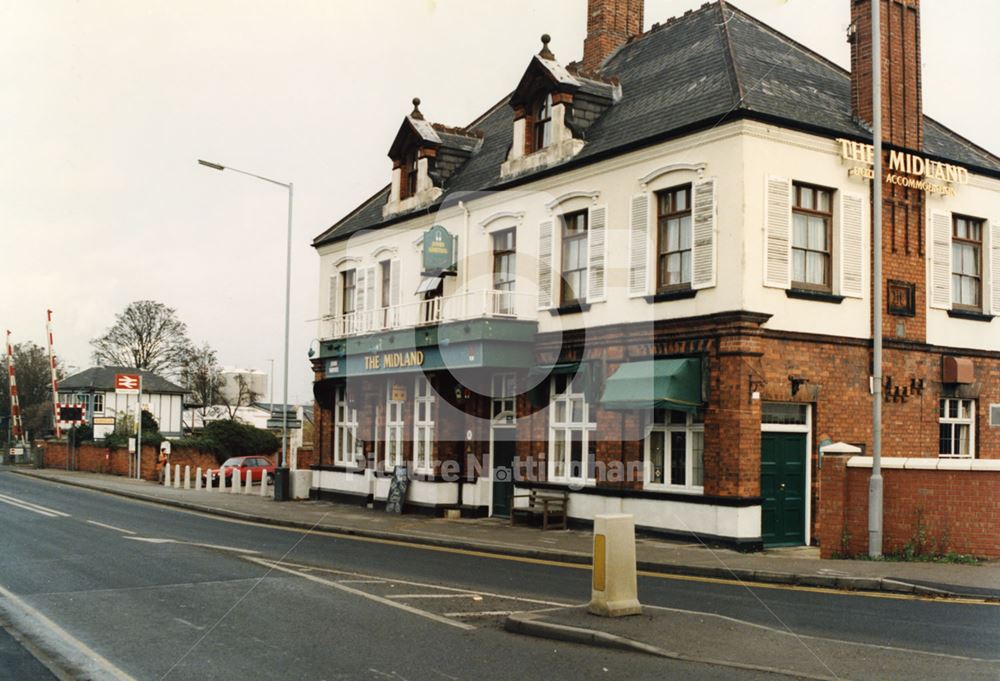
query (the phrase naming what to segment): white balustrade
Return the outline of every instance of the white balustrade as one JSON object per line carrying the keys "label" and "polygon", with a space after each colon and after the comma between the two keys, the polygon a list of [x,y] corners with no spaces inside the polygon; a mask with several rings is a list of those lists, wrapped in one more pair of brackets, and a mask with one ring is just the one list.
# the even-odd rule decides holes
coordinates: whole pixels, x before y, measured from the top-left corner
{"label": "white balustrade", "polygon": [[323,324],[322,334],[325,339],[361,335],[395,329],[415,327],[424,325],[481,318],[532,318],[535,313],[530,296],[512,291],[484,289],[424,300],[413,301],[401,304],[322,318]]}

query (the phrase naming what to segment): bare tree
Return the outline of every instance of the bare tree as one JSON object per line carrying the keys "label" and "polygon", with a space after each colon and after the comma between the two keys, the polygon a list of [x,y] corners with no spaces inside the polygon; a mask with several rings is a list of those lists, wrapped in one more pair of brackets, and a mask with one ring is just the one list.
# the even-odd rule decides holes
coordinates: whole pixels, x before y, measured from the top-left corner
{"label": "bare tree", "polygon": [[104,335],[91,341],[94,362],[102,365],[132,367],[153,372],[173,374],[184,365],[193,349],[192,342],[188,339],[186,325],[178,319],[174,309],[155,301],[143,300],[130,303],[116,318],[114,325],[106,331]]}
{"label": "bare tree", "polygon": [[236,385],[235,395],[220,394],[221,398],[221,402],[228,412],[231,421],[237,420],[237,413],[239,408],[245,406],[249,406],[259,400],[261,396],[259,392],[253,390],[246,376],[242,374],[236,374],[234,378]]}
{"label": "bare tree", "polygon": [[199,348],[193,349],[180,370],[180,378],[182,386],[188,391],[192,401],[197,407],[201,414],[203,424],[207,421],[207,417],[213,406],[223,399],[222,391],[225,381],[217,361],[216,352],[206,343]]}
{"label": "bare tree", "polygon": [[[25,430],[33,436],[40,436],[54,431],[50,365],[47,351],[37,344],[30,342],[14,344],[13,350],[19,400]],[[2,395],[0,395],[0,413],[6,421],[10,414],[9,379],[5,369],[1,374]],[[57,362],[57,378],[61,379],[64,374],[62,364]],[[6,428],[0,438],[6,438]],[[0,363],[6,370],[6,362]]]}

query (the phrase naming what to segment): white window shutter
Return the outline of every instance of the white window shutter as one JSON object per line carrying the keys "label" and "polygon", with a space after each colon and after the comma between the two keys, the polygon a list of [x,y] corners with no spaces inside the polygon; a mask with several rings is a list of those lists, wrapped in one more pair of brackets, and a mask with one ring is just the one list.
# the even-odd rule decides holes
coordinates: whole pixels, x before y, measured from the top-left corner
{"label": "white window shutter", "polygon": [[991,296],[991,314],[996,315],[1000,315],[1000,222],[993,222],[990,226],[990,274]]}
{"label": "white window shutter", "polygon": [[547,220],[540,223],[539,230],[538,275],[538,309],[546,309],[552,307],[553,242],[553,220]]}
{"label": "white window shutter", "polygon": [[329,278],[329,295],[328,314],[331,316],[337,316],[339,309],[339,286],[340,274],[336,273]]}
{"label": "white window shutter", "polygon": [[864,237],[863,214],[865,201],[861,195],[841,193],[840,210],[840,250],[839,254],[840,266],[840,295],[861,298],[864,293]]}
{"label": "white window shutter", "polygon": [[606,298],[606,259],[607,237],[607,206],[602,205],[590,208],[589,216],[588,255],[588,277],[587,298],[588,302],[603,302]]}
{"label": "white window shutter", "polygon": [[397,258],[390,262],[390,283],[389,302],[391,306],[398,306],[400,303],[400,262]]}
{"label": "white window shutter", "polygon": [[701,289],[716,286],[716,251],[717,253],[715,183],[715,179],[705,179],[695,183],[693,189],[692,252],[692,289]]}
{"label": "white window shutter", "polygon": [[949,212],[935,211],[931,213],[930,226],[931,246],[930,307],[942,309],[951,309],[952,303],[952,292],[951,288],[952,270],[951,238],[952,226],[952,218]]}
{"label": "white window shutter", "polygon": [[628,291],[630,297],[639,297],[647,295],[648,289],[649,227],[649,194],[640,194],[632,197],[630,203],[629,244],[629,276]]}
{"label": "white window shutter", "polygon": [[792,220],[791,213],[791,184],[788,179],[779,177],[768,177],[766,183],[764,255],[764,286],[786,289],[790,288]]}
{"label": "white window shutter", "polygon": [[357,267],[355,275],[355,294],[354,292],[355,303],[354,308],[360,319],[362,317],[365,310],[366,299],[365,293],[367,282],[367,268]]}
{"label": "white window shutter", "polygon": [[376,270],[376,266],[369,266],[367,269],[367,278],[365,291],[366,301],[365,309],[371,311],[376,309],[376,282],[377,284]]}

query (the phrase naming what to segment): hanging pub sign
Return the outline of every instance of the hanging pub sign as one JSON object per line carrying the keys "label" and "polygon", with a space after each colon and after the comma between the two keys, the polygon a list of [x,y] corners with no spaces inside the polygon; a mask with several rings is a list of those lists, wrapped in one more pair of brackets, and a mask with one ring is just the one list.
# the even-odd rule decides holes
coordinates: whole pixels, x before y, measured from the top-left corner
{"label": "hanging pub sign", "polygon": [[456,267],[455,250],[456,238],[452,235],[441,225],[433,225],[423,236],[423,269],[425,273],[432,273],[436,274],[454,272]]}
{"label": "hanging pub sign", "polygon": [[[954,184],[969,184],[969,171],[963,167],[930,159],[903,151],[890,150],[884,177],[885,183],[892,184],[947,196],[955,196]],[[840,138],[835,141],[840,145],[842,159],[861,163],[864,165],[851,167],[848,172],[848,176],[874,179],[874,149],[873,145]]]}

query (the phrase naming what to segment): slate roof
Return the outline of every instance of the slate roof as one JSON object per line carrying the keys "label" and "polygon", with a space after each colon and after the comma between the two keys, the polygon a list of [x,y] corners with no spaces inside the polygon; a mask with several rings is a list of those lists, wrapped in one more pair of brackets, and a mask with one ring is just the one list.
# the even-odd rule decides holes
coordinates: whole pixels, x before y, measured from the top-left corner
{"label": "slate roof", "polygon": [[162,393],[185,394],[187,390],[149,371],[140,371],[134,368],[115,366],[93,367],[68,377],[58,382],[59,391],[83,390],[104,390],[113,391],[115,387],[114,383],[116,374],[141,374],[143,393]]}
{"label": "slate roof", "polygon": [[[520,183],[646,145],[739,118],[755,118],[831,135],[867,139],[871,133],[851,117],[850,73],[733,6],[718,0],[652,29],[625,44],[603,64],[599,76],[620,79],[622,98],[585,132],[586,145],[574,159],[503,182],[499,172],[512,142],[513,112],[506,97],[466,129],[483,133],[482,147],[447,180],[441,202],[453,194],[490,189]],[[1000,159],[926,116],[923,153],[1000,176]],[[381,215],[389,194],[387,186],[313,240],[314,246],[345,238],[358,231],[396,222],[427,211],[427,207],[385,219]]]}

